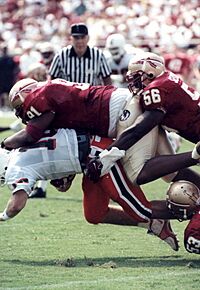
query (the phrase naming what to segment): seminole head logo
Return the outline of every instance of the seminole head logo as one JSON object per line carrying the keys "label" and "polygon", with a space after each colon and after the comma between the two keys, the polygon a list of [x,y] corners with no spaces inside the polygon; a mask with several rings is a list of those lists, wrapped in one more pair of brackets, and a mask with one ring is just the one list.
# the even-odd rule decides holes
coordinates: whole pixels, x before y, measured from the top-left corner
{"label": "seminole head logo", "polygon": [[121,120],[119,121],[124,121],[128,119],[130,115],[130,111],[128,110],[124,110],[119,119]]}
{"label": "seminole head logo", "polygon": [[149,62],[148,63],[151,67],[156,68],[159,64],[163,64],[161,62],[156,59],[153,59],[148,57],[147,59],[142,59],[138,61],[137,60],[137,64],[141,64],[142,66],[145,62]]}

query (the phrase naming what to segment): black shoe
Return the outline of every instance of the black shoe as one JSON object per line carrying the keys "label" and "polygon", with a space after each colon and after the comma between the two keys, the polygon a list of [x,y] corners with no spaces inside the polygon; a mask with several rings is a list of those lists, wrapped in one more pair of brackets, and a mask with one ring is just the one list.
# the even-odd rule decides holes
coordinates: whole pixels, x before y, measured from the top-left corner
{"label": "black shoe", "polygon": [[32,191],[31,196],[28,197],[30,198],[46,198],[46,191],[43,191],[43,189],[39,187],[37,187]]}

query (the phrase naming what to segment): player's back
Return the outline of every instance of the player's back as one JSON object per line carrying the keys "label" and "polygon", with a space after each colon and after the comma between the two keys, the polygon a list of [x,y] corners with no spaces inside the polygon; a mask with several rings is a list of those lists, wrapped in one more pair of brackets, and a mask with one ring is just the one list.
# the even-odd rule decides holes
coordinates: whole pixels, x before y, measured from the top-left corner
{"label": "player's back", "polygon": [[109,104],[112,92],[117,88],[110,86],[91,86],[88,84],[71,83],[60,79],[56,79],[49,82],[37,89],[26,98],[24,104],[24,110],[26,113],[26,117],[34,117],[48,111],[55,111],[55,116],[54,120],[51,124],[53,128],[66,128],[83,129],[88,131],[92,134],[96,134],[107,135],[109,123]]}
{"label": "player's back", "polygon": [[174,74],[170,72],[165,72],[164,74],[157,78],[153,81],[145,88],[143,93],[143,97],[141,101],[142,107],[147,110],[154,109],[160,109],[165,112],[165,116],[161,124],[178,132],[181,136],[195,143],[199,141],[200,137],[200,109],[199,105],[200,101],[200,95],[194,89],[190,87]]}

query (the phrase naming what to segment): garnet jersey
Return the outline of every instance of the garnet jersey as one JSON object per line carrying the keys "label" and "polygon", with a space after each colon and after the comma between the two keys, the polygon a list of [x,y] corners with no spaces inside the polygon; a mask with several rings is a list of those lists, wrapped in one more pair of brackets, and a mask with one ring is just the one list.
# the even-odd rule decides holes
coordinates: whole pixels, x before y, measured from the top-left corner
{"label": "garnet jersey", "polygon": [[112,86],[91,86],[88,84],[78,84],[59,79],[56,79],[42,84],[42,86],[38,88],[27,96],[24,102],[23,107],[24,114],[23,119],[29,120],[46,112],[51,111],[55,112],[55,116],[51,126],[53,128],[71,128],[79,130],[83,129],[92,134],[99,134],[102,136],[107,136],[109,125],[109,106],[112,93],[117,89]]}
{"label": "garnet jersey", "polygon": [[200,212],[197,212],[192,218],[188,224],[184,232],[184,245],[187,251],[191,253],[193,253],[200,254]]}
{"label": "garnet jersey", "polygon": [[142,92],[140,98],[140,103],[144,111],[157,109],[163,111],[165,114],[164,118],[161,124],[169,129],[169,131],[176,131],[180,135],[190,141],[195,143],[200,140],[200,94],[190,87],[174,74],[170,72],[165,72],[164,74],[157,78],[148,85]]}
{"label": "garnet jersey", "polygon": [[179,53],[175,54],[168,54],[164,55],[166,69],[176,74],[182,75],[184,76],[190,73],[192,68],[191,67],[192,61],[190,57],[186,54],[182,53]]}

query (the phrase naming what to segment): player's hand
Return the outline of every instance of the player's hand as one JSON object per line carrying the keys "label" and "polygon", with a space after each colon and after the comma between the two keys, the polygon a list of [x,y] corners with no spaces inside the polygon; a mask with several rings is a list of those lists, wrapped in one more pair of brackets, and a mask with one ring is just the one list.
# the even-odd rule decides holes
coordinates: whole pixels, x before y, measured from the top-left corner
{"label": "player's hand", "polygon": [[103,166],[99,158],[97,157],[93,158],[88,162],[86,169],[85,174],[89,179],[95,183],[99,181],[101,173],[101,171]]}

